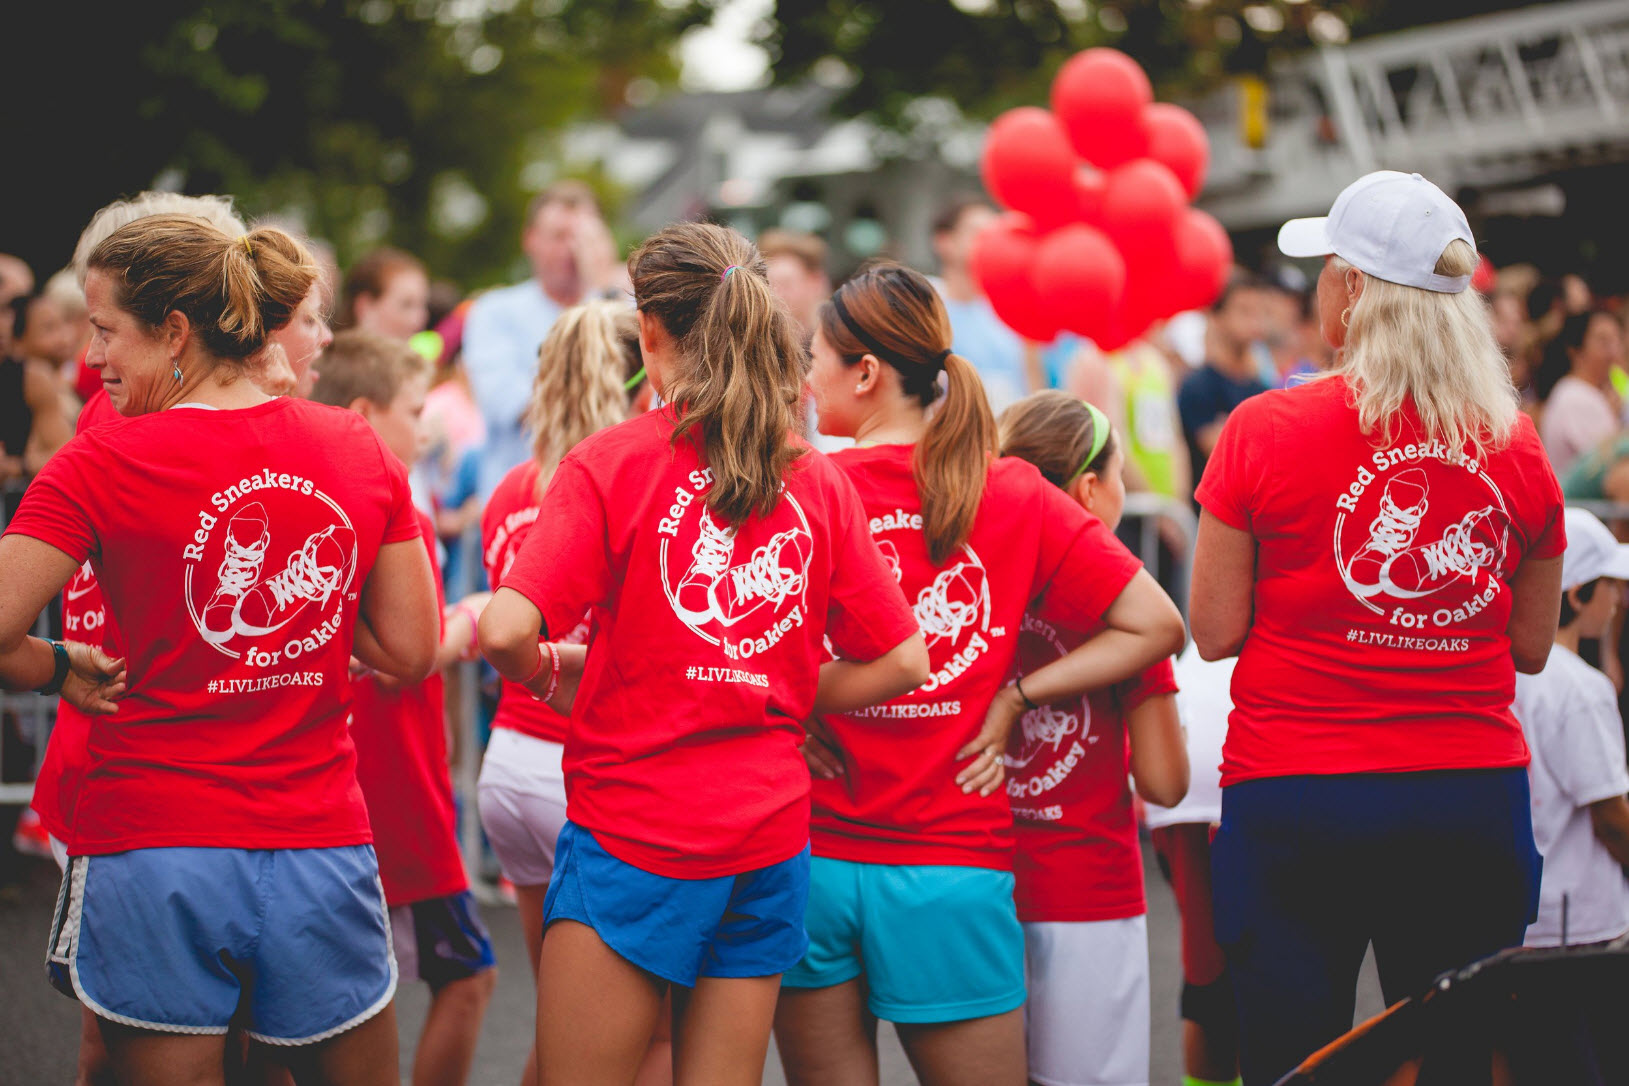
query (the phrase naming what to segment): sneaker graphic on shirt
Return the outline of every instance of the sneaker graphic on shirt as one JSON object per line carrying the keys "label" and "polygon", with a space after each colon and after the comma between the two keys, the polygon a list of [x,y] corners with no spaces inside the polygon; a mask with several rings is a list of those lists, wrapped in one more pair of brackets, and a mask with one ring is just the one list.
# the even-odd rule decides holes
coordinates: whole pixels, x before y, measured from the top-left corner
{"label": "sneaker graphic on shirt", "polygon": [[744,562],[734,564],[735,529],[719,526],[705,508],[699,512],[699,534],[692,551],[692,564],[674,592],[674,607],[680,619],[695,627],[713,622],[729,627],[766,605],[778,607],[790,598],[803,593],[812,540],[807,533],[795,528],[778,532]]}
{"label": "sneaker graphic on shirt", "polygon": [[200,612],[200,634],[207,643],[220,645],[235,636],[234,616],[237,603],[257,583],[270,541],[267,513],[259,502],[253,502],[236,512],[227,523],[224,541],[224,556],[217,573],[217,586]]}
{"label": "sneaker graphic on shirt", "polygon": [[958,562],[938,573],[932,583],[920,591],[913,609],[921,632],[930,645],[941,640],[956,641],[963,630],[980,622],[983,617],[987,591],[984,569],[969,562]]}
{"label": "sneaker graphic on shirt", "polygon": [[1387,595],[1397,598],[1418,598],[1439,592],[1461,577],[1474,580],[1478,572],[1502,565],[1508,533],[1502,517],[1491,505],[1471,512],[1447,529],[1440,540],[1409,549],[1388,559],[1380,571],[1380,579]]}
{"label": "sneaker graphic on shirt", "polygon": [[1423,470],[1412,467],[1388,481],[1380,499],[1379,512],[1370,525],[1368,541],[1354,554],[1343,573],[1348,587],[1355,595],[1366,599],[1387,590],[1382,575],[1387,563],[1410,547],[1429,506],[1429,482]]}
{"label": "sneaker graphic on shirt", "polygon": [[346,526],[330,525],[309,536],[301,548],[291,555],[286,566],[237,600],[233,607],[231,618],[234,632],[240,636],[253,637],[273,632],[288,623],[310,603],[326,604],[332,595],[346,584],[355,558],[355,536]]}
{"label": "sneaker graphic on shirt", "polygon": [[1043,705],[1022,715],[1019,725],[1020,731],[1017,753],[1013,753],[1011,747],[1003,760],[1008,769],[1023,770],[1045,752],[1053,756],[1036,765],[1037,772],[1061,753],[1064,742],[1072,736],[1084,735],[1087,729],[1076,710],[1085,709],[1089,716],[1089,708],[1084,701],[1078,701],[1069,706]]}
{"label": "sneaker graphic on shirt", "polygon": [[879,550],[888,564],[897,584],[902,581],[902,568],[897,548],[891,540],[881,540],[876,542]]}

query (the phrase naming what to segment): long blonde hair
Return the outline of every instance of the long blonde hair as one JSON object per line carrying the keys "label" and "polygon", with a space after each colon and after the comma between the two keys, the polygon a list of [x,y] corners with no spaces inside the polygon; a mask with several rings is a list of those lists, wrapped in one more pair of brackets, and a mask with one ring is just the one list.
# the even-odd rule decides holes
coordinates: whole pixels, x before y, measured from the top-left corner
{"label": "long blonde hair", "polygon": [[606,301],[595,301],[563,311],[539,350],[538,366],[526,419],[534,432],[533,455],[540,468],[535,491],[540,498],[561,459],[581,440],[628,417],[627,376],[627,325],[636,320],[625,306]]}
{"label": "long blonde hair", "polygon": [[[1399,285],[1367,275],[1362,294],[1349,310],[1345,348],[1330,375],[1344,375],[1353,389],[1363,431],[1382,433],[1388,442],[1394,435],[1394,425],[1404,401],[1413,402],[1427,440],[1439,440],[1455,451],[1470,446],[1479,455],[1507,444],[1518,414],[1518,395],[1511,383],[1507,363],[1493,336],[1488,305],[1474,289],[1452,294]],[[1449,276],[1471,275],[1478,257],[1470,245],[1457,239],[1449,243],[1436,265],[1437,274]],[[1344,275],[1352,266],[1336,257],[1336,270]]]}
{"label": "long blonde hair", "polygon": [[802,393],[808,366],[786,307],[769,288],[763,258],[748,240],[732,229],[707,223],[676,223],[651,236],[629,259],[630,273],[639,310],[657,319],[675,342],[677,363],[662,392],[679,410],[674,442],[693,434],[715,479],[705,501],[710,511],[735,524],[754,513],[767,515],[778,506],[786,474],[807,449],[793,443],[793,433],[802,430]]}

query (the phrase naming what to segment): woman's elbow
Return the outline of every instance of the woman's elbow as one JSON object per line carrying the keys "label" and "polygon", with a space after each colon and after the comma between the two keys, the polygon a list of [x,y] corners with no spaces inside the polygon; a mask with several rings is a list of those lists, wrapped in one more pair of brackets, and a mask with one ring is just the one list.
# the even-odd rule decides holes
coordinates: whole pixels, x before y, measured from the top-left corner
{"label": "woman's elbow", "polygon": [[1208,616],[1197,612],[1191,616],[1192,636],[1195,647],[1201,659],[1208,662],[1214,662],[1236,656],[1242,647],[1249,627],[1215,621]]}
{"label": "woman's elbow", "polygon": [[482,612],[477,622],[478,640],[482,652],[489,660],[518,654],[537,642],[540,629],[525,622],[516,609],[495,598]]}
{"label": "woman's elbow", "polygon": [[903,685],[902,694],[918,688],[931,677],[931,662],[924,638],[919,633],[913,635],[900,646],[902,653],[899,663],[900,680]]}
{"label": "woman's elbow", "polygon": [[1159,644],[1161,657],[1180,655],[1186,643],[1187,631],[1182,615],[1173,602],[1168,601],[1152,632]]}
{"label": "woman's elbow", "polygon": [[1189,786],[1188,773],[1184,773],[1158,776],[1146,780],[1141,778],[1136,779],[1136,789],[1139,796],[1146,802],[1167,808],[1172,808],[1180,804],[1187,794]]}
{"label": "woman's elbow", "polygon": [[1513,645],[1511,650],[1516,670],[1523,674],[1534,675],[1543,671],[1547,663],[1548,657],[1548,645],[1542,652]]}
{"label": "woman's elbow", "polygon": [[394,676],[406,683],[416,683],[428,678],[435,668],[439,644],[434,627],[430,627],[420,636],[414,638],[411,646],[404,646],[404,651],[398,654],[400,669]]}

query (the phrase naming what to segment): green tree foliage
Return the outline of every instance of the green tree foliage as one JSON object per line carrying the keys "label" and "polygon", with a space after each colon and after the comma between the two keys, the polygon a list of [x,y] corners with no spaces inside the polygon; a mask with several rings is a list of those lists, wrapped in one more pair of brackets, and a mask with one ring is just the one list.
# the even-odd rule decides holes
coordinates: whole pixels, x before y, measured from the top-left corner
{"label": "green tree foliage", "polygon": [[1263,72],[1274,53],[1306,49],[1333,31],[1355,37],[1524,5],[1530,0],[1347,0],[1037,0],[778,0],[761,40],[771,54],[776,81],[792,83],[811,76],[835,80],[846,73],[846,89],[835,108],[849,115],[866,114],[885,124],[903,125],[910,102],[924,94],[948,97],[970,114],[985,117],[1017,104],[1044,103],[1051,77],[1068,55],[1099,44],[1120,48],[1140,61],[1163,92],[1201,89],[1231,74]]}
{"label": "green tree foliage", "polygon": [[422,256],[436,272],[472,286],[503,279],[512,272],[526,191],[548,179],[529,164],[554,161],[554,139],[563,127],[621,106],[630,80],[675,78],[673,47],[681,31],[708,20],[718,0],[146,0],[142,4],[29,4],[27,27],[12,23],[6,67],[10,102],[0,250],[19,252],[44,274],[66,263],[78,232],[98,206],[168,177],[190,192],[231,192],[250,216],[297,213],[312,234],[334,242],[343,261],[385,239]]}

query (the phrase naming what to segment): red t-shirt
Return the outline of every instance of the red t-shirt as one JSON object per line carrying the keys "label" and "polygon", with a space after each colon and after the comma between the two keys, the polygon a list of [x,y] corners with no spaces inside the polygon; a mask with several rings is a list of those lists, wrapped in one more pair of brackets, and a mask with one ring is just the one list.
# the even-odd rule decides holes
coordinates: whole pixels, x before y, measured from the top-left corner
{"label": "red t-shirt", "polygon": [[[459,893],[468,886],[456,835],[456,817],[448,764],[442,676],[436,672],[422,682],[390,689],[371,676],[354,682],[350,730],[357,750],[357,777],[367,805],[385,898],[391,907]],[[418,513],[436,584],[438,608],[444,603],[432,521]]]}
{"label": "red t-shirt", "polygon": [[1565,550],[1562,495],[1531,421],[1519,414],[1509,446],[1480,459],[1425,440],[1411,405],[1397,414],[1393,438],[1361,432],[1346,380],[1330,378],[1252,398],[1230,416],[1196,495],[1205,510],[1254,538],[1258,547],[1253,620],[1232,681],[1234,704],[1223,754],[1222,785],[1261,777],[1523,766],[1529,758],[1520,727],[1511,712],[1515,672],[1506,631],[1512,608],[1510,581],[1521,560],[1555,558]]}
{"label": "red t-shirt", "polygon": [[916,629],[911,613],[865,529],[865,517],[851,485],[823,455],[807,450],[786,475],[784,498],[768,517],[753,515],[734,529],[714,518],[703,502],[713,480],[691,440],[670,445],[674,413],[667,407],[600,432],[581,443],[562,461],[546,493],[538,519],[549,531],[530,533],[504,582],[539,606],[546,632],[572,630],[591,609],[593,634],[564,752],[569,817],[625,862],[671,878],[708,878],[764,868],[796,855],[808,843],[808,771],[798,749],[813,707],[825,636],[849,659],[873,660],[904,642]]}
{"label": "red t-shirt", "polygon": [[53,457],[29,488],[8,530],[52,544],[78,562],[90,560],[113,618],[111,648],[126,659],[130,686],[116,713],[90,722],[87,768],[66,845],[74,855],[171,846],[262,848],[330,847],[371,841],[346,723],[350,705],[348,666],[358,598],[381,544],[420,537],[404,470],[357,415],[298,400],[280,399],[230,412],[183,407],[114,422],[80,434]]}
{"label": "red t-shirt", "polygon": [[[482,516],[482,557],[489,584],[496,586],[502,583],[538,516],[540,505],[536,493],[536,483],[540,469],[536,462],[528,460],[510,470],[489,497]],[[568,719],[533,697],[522,687],[505,679],[501,684],[499,702],[492,723],[492,728],[507,728],[537,738],[557,743],[565,743]],[[554,639],[557,643],[583,644],[588,641],[589,629],[586,619],[563,636]]]}
{"label": "red t-shirt", "polygon": [[1110,532],[1025,462],[1006,458],[993,462],[969,540],[941,566],[931,564],[922,527],[921,504],[912,474],[912,446],[887,445],[841,451],[832,457],[853,480],[864,505],[869,528],[913,608],[929,649],[933,675],[925,685],[899,699],[853,714],[824,718],[844,759],[844,775],[814,782],[812,836],[815,855],[857,862],[1011,868],[1012,820],[1006,795],[965,794],[955,782],[957,753],[982,727],[991,699],[1012,673],[1021,620],[1032,604],[1048,620],[1085,627],[1097,622],[1141,566]]}
{"label": "red t-shirt", "polygon": [[[1162,660],[1132,679],[1092,692],[1074,703],[1049,705],[1024,713],[1008,747],[1006,790],[1012,805],[1016,838],[1015,897],[1021,922],[1101,921],[1144,915],[1146,904],[1138,828],[1128,781],[1131,751],[1126,716],[1151,697],[1174,694],[1177,689],[1170,660]],[[1019,641],[1019,673],[1026,675],[1078,648],[1090,636],[1057,627],[1035,615],[1025,615]]]}
{"label": "red t-shirt", "polygon": [[[38,812],[47,831],[60,840],[66,840],[73,818],[74,805],[87,762],[85,745],[90,726],[89,718],[65,700],[59,700],[56,718],[32,794],[31,806]],[[114,643],[108,628],[108,614],[90,562],[86,561],[64,589],[62,600],[64,639],[100,646]],[[80,413],[76,425],[76,434],[103,423],[120,418],[100,382]]]}

